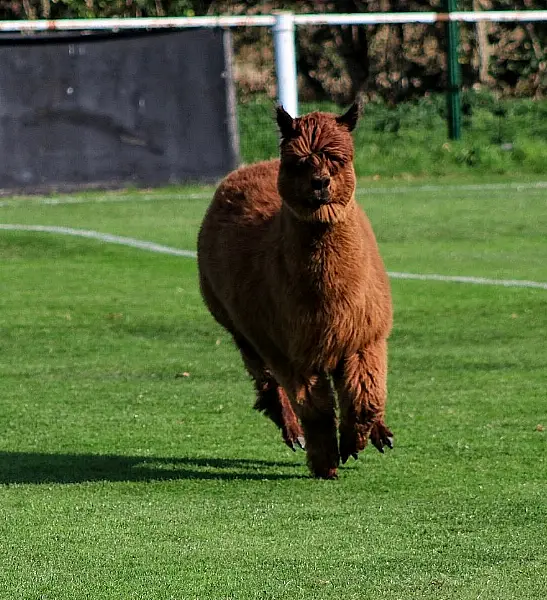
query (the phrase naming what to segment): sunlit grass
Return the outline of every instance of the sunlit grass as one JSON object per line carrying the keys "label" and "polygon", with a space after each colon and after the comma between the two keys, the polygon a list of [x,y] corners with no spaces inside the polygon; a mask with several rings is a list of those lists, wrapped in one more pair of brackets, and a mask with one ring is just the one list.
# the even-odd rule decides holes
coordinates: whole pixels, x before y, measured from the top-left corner
{"label": "sunlit grass", "polygon": [[[338,482],[313,481],[308,475],[303,453],[290,453],[272,424],[251,409],[254,393],[230,340],[204,309],[197,290],[195,261],[80,238],[33,232],[0,231],[0,374],[2,378],[0,464],[0,598],[73,600],[194,599],[483,599],[543,598],[547,580],[545,479],[546,463],[545,340],[547,336],[547,290],[493,287],[437,282],[392,280],[396,321],[390,344],[390,394],[387,421],[395,433],[396,448],[382,457],[371,448],[341,469]],[[388,191],[381,181],[382,192],[363,191],[359,197],[370,215],[389,270],[547,281],[547,189]],[[43,205],[36,199],[15,201],[0,208],[0,222],[54,225],[90,229],[191,249],[211,189],[175,189],[125,192],[125,201],[108,194],[85,195],[83,203]]]}

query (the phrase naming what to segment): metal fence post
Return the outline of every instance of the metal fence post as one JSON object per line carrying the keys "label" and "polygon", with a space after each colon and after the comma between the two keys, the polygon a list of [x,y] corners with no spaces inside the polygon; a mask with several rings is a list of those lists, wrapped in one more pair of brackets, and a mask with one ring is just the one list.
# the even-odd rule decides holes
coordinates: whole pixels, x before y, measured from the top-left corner
{"label": "metal fence post", "polygon": [[274,47],[276,67],[278,91],[278,101],[292,117],[298,116],[298,99],[295,42],[295,34],[294,15],[290,12],[279,12],[274,14],[275,18],[275,23],[273,27]]}
{"label": "metal fence post", "polygon": [[[461,77],[460,76],[460,68],[458,60],[459,28],[457,21],[448,21],[446,26],[447,40],[447,59],[448,81],[447,97],[448,119],[448,130],[450,139],[457,140],[461,139],[461,111],[460,88]],[[448,14],[457,10],[457,0],[443,0],[443,7]]]}

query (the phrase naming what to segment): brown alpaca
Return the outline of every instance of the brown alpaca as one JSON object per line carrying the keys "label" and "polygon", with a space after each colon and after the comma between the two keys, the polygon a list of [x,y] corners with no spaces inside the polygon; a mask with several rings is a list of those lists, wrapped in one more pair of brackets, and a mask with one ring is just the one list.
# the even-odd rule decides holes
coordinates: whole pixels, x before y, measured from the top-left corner
{"label": "brown alpaca", "polygon": [[[306,448],[309,468],[316,478],[336,478],[339,462],[358,455],[369,439],[381,453],[385,445],[392,448],[392,434],[384,423],[387,368],[387,339],[393,319],[389,283],[370,223],[355,200],[352,132],[359,117],[359,104],[355,104],[342,116],[316,112],[294,119],[280,106],[276,112],[281,135],[281,159],[251,165],[232,172],[220,183],[203,222],[198,238],[198,258],[201,292],[214,318],[231,333],[257,389],[255,408],[267,414],[282,431],[283,439],[293,450],[295,443]],[[336,395],[340,414],[339,443],[337,436]]]}

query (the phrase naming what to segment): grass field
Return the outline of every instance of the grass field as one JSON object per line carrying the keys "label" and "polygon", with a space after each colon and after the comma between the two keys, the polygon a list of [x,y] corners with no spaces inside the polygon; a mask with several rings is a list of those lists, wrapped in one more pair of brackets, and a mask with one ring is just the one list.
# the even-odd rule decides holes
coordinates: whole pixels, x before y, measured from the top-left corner
{"label": "grass field", "polygon": [[[213,322],[200,301],[194,260],[66,235],[0,230],[0,374],[3,382],[0,397],[0,600],[379,599],[543,599],[547,588],[547,289],[392,279],[396,321],[390,343],[390,393],[387,422],[395,433],[395,449],[383,456],[371,448],[341,469],[338,482],[309,479],[303,452],[290,453],[272,424],[252,409],[253,391],[229,338]],[[363,183],[358,194],[374,226],[389,271],[547,282],[547,186],[522,179],[467,182],[459,180],[429,187]],[[52,198],[4,199],[0,202],[0,223],[80,228],[155,242],[177,248],[192,249],[211,188],[174,188]]]}

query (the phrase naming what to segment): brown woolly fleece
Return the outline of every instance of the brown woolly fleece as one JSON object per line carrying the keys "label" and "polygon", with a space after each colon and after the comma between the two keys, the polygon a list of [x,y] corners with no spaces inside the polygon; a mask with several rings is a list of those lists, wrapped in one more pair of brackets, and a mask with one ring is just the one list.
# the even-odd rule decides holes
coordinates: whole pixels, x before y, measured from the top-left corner
{"label": "brown woolly fleece", "polygon": [[[315,477],[336,478],[339,462],[358,455],[369,439],[382,453],[384,446],[392,447],[392,434],[384,423],[387,368],[387,340],[393,319],[389,283],[370,223],[355,199],[352,132],[357,122],[361,108],[355,103],[343,116],[316,112],[294,119],[280,106],[276,112],[281,135],[281,159],[245,166],[229,174],[219,185],[203,222],[198,238],[198,263],[202,296],[215,319],[231,333],[257,389],[256,409],[263,411],[281,430],[285,441],[293,450],[295,443],[306,448],[309,468]],[[341,421],[337,427],[336,400]]]}

